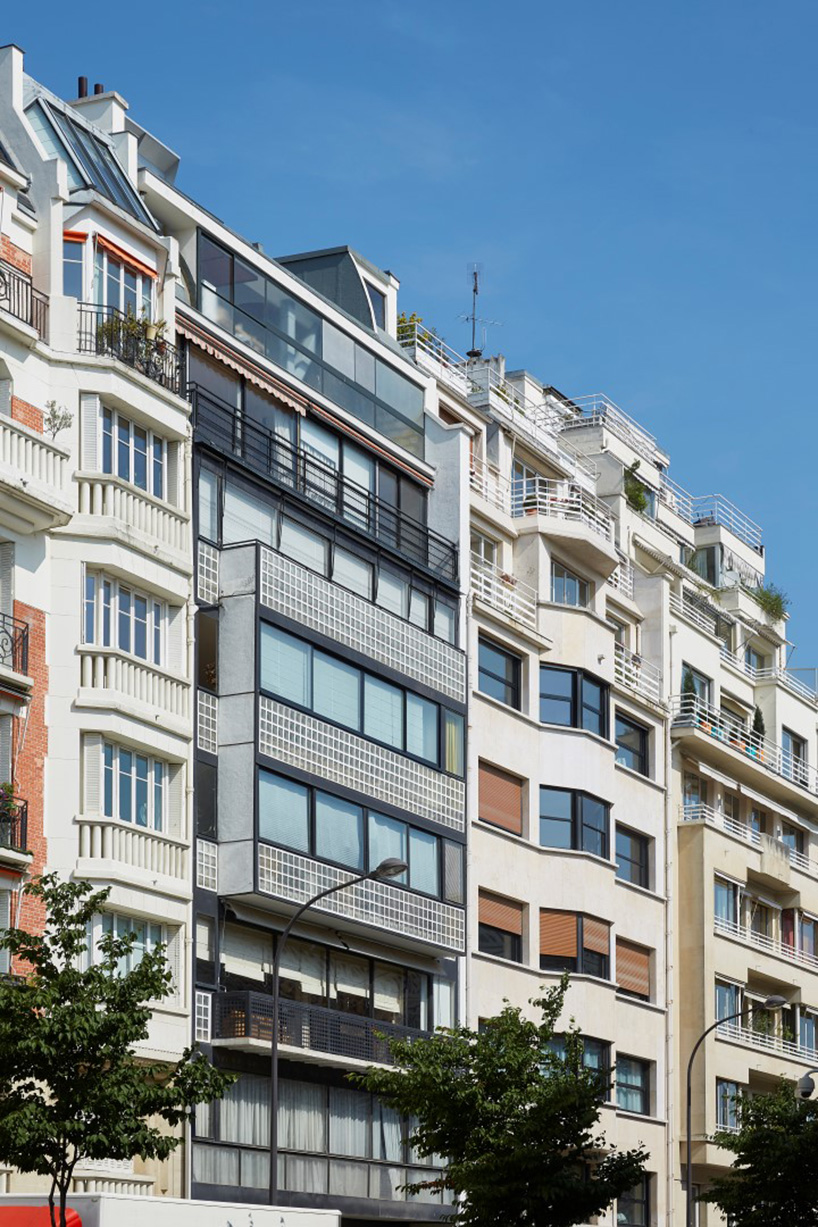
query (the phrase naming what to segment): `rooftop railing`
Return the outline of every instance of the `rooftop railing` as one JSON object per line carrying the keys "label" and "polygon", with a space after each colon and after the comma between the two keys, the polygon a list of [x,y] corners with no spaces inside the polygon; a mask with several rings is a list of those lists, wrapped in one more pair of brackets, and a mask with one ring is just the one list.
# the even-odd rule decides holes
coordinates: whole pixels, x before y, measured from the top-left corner
{"label": "rooftop railing", "polygon": [[0,308],[36,330],[41,339],[48,340],[48,318],[49,298],[34,288],[31,279],[4,262],[0,262]]}
{"label": "rooftop railing", "polygon": [[421,321],[413,320],[397,324],[397,341],[411,356],[419,367],[438,378],[466,398],[472,390],[468,359],[458,353],[433,331],[425,327]]}
{"label": "rooftop railing", "polygon": [[565,420],[562,429],[567,430],[590,426],[603,426],[628,445],[641,457],[655,464],[658,445],[656,438],[642,427],[604,394],[597,393],[577,398],[570,398],[570,404],[577,412]]}
{"label": "rooftop railing", "polygon": [[21,620],[6,614],[0,614],[0,664],[12,670],[16,673],[26,675],[28,670],[29,626]]}
{"label": "rooftop railing", "polygon": [[374,538],[383,545],[442,578],[456,583],[458,575],[458,551],[454,544],[354,482],[322,459],[246,417],[240,416],[235,409],[198,385],[189,385],[188,394],[193,406],[192,417],[196,438],[242,460],[248,466],[287,490],[299,495],[329,514]]}
{"label": "rooftop railing", "polygon": [[115,308],[80,302],[78,306],[78,352],[115,358],[178,395],[181,387],[180,360],[176,347],[159,334],[153,336],[149,335],[150,326],[130,313],[125,313]]}

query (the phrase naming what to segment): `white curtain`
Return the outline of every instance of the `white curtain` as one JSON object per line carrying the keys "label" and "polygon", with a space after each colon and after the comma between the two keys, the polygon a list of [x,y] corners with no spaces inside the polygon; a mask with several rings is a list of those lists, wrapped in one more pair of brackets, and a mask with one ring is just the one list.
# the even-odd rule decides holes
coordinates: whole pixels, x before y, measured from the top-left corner
{"label": "white curtain", "polygon": [[239,1152],[235,1149],[197,1144],[193,1146],[192,1177],[195,1182],[208,1184],[223,1185],[235,1188],[239,1182]]}
{"label": "white curtain", "polygon": [[363,1158],[368,1157],[370,1128],[369,1121],[370,1096],[364,1093],[342,1088],[330,1088],[329,1094],[330,1114],[330,1128],[329,1149],[332,1154],[357,1156]]}
{"label": "white curtain", "polygon": [[326,1110],[326,1088],[315,1084],[290,1080],[282,1080],[279,1087],[279,1148],[287,1150],[294,1150],[325,1154],[327,1147]]}
{"label": "white curtain", "polygon": [[270,1087],[268,1078],[259,1075],[243,1074],[229,1089],[221,1103],[221,1140],[247,1145],[269,1146],[269,1105]]}
{"label": "white curtain", "polygon": [[385,1105],[376,1098],[373,1101],[373,1158],[387,1161],[400,1162],[402,1158],[402,1132],[400,1115],[393,1109]]}

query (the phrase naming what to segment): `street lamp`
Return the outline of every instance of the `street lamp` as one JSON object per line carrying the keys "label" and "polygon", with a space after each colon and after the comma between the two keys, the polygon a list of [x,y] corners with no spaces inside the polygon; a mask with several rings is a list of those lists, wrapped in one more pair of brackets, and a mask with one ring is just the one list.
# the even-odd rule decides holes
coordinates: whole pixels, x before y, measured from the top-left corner
{"label": "street lamp", "polygon": [[802,1099],[809,1099],[815,1089],[815,1083],[811,1075],[818,1073],[818,1069],[811,1069],[801,1077],[796,1085],[796,1094]]}
{"label": "street lamp", "polygon": [[271,1205],[275,1205],[278,1195],[278,1057],[279,1035],[279,986],[281,959],[285,945],[294,925],[305,912],[323,898],[369,879],[387,879],[397,877],[406,871],[408,867],[406,863],[396,858],[386,858],[374,869],[332,886],[318,893],[298,907],[284,928],[277,942],[272,974],[272,1017],[270,1111],[270,1151],[269,1200]]}
{"label": "street lamp", "polygon": [[[686,1154],[686,1227],[693,1227],[692,1157],[692,1067],[695,1056],[699,1048],[708,1035],[720,1026],[742,1016],[743,1011],[738,1011],[715,1022],[703,1032],[692,1049],[687,1067],[686,1105],[687,1123]],[[761,1004],[765,1010],[774,1010],[787,1004],[787,999],[779,995],[771,995]]]}

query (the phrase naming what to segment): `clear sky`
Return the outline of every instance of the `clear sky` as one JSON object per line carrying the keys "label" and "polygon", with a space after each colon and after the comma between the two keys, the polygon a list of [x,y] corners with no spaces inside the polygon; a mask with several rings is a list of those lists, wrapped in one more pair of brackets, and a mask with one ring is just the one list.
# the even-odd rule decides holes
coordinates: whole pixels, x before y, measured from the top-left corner
{"label": "clear sky", "polygon": [[818,581],[815,568],[816,322],[818,184],[815,50],[818,43],[818,7],[813,0],[505,0],[444,0],[423,4],[378,0],[187,0],[148,6],[90,4],[68,22],[64,5],[49,1],[8,11],[1,35],[27,51],[26,70],[62,96],[74,96],[79,73],[125,94],[135,118],[182,155],[179,186],[272,255],[348,243],[401,278],[401,308],[417,312],[459,351],[467,349],[468,264],[484,266],[480,314],[501,323],[488,329],[487,348],[572,396],[603,390],[654,433],[671,455],[671,475],[694,494],[722,492],[764,528],[769,577],[792,598],[793,668],[818,665]]}

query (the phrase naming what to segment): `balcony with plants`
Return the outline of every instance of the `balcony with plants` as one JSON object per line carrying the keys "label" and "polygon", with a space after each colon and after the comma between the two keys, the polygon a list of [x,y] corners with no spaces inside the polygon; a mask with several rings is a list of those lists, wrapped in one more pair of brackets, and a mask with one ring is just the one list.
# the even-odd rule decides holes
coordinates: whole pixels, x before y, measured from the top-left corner
{"label": "balcony with plants", "polygon": [[18,867],[28,864],[30,857],[27,844],[28,834],[28,803],[16,795],[13,783],[8,782],[0,784],[0,863]]}
{"label": "balcony with plants", "polygon": [[78,349],[81,353],[113,358],[177,395],[181,392],[180,355],[176,348],[165,336],[165,321],[152,321],[146,316],[137,316],[131,311],[123,312],[117,308],[82,302],[78,303]]}

